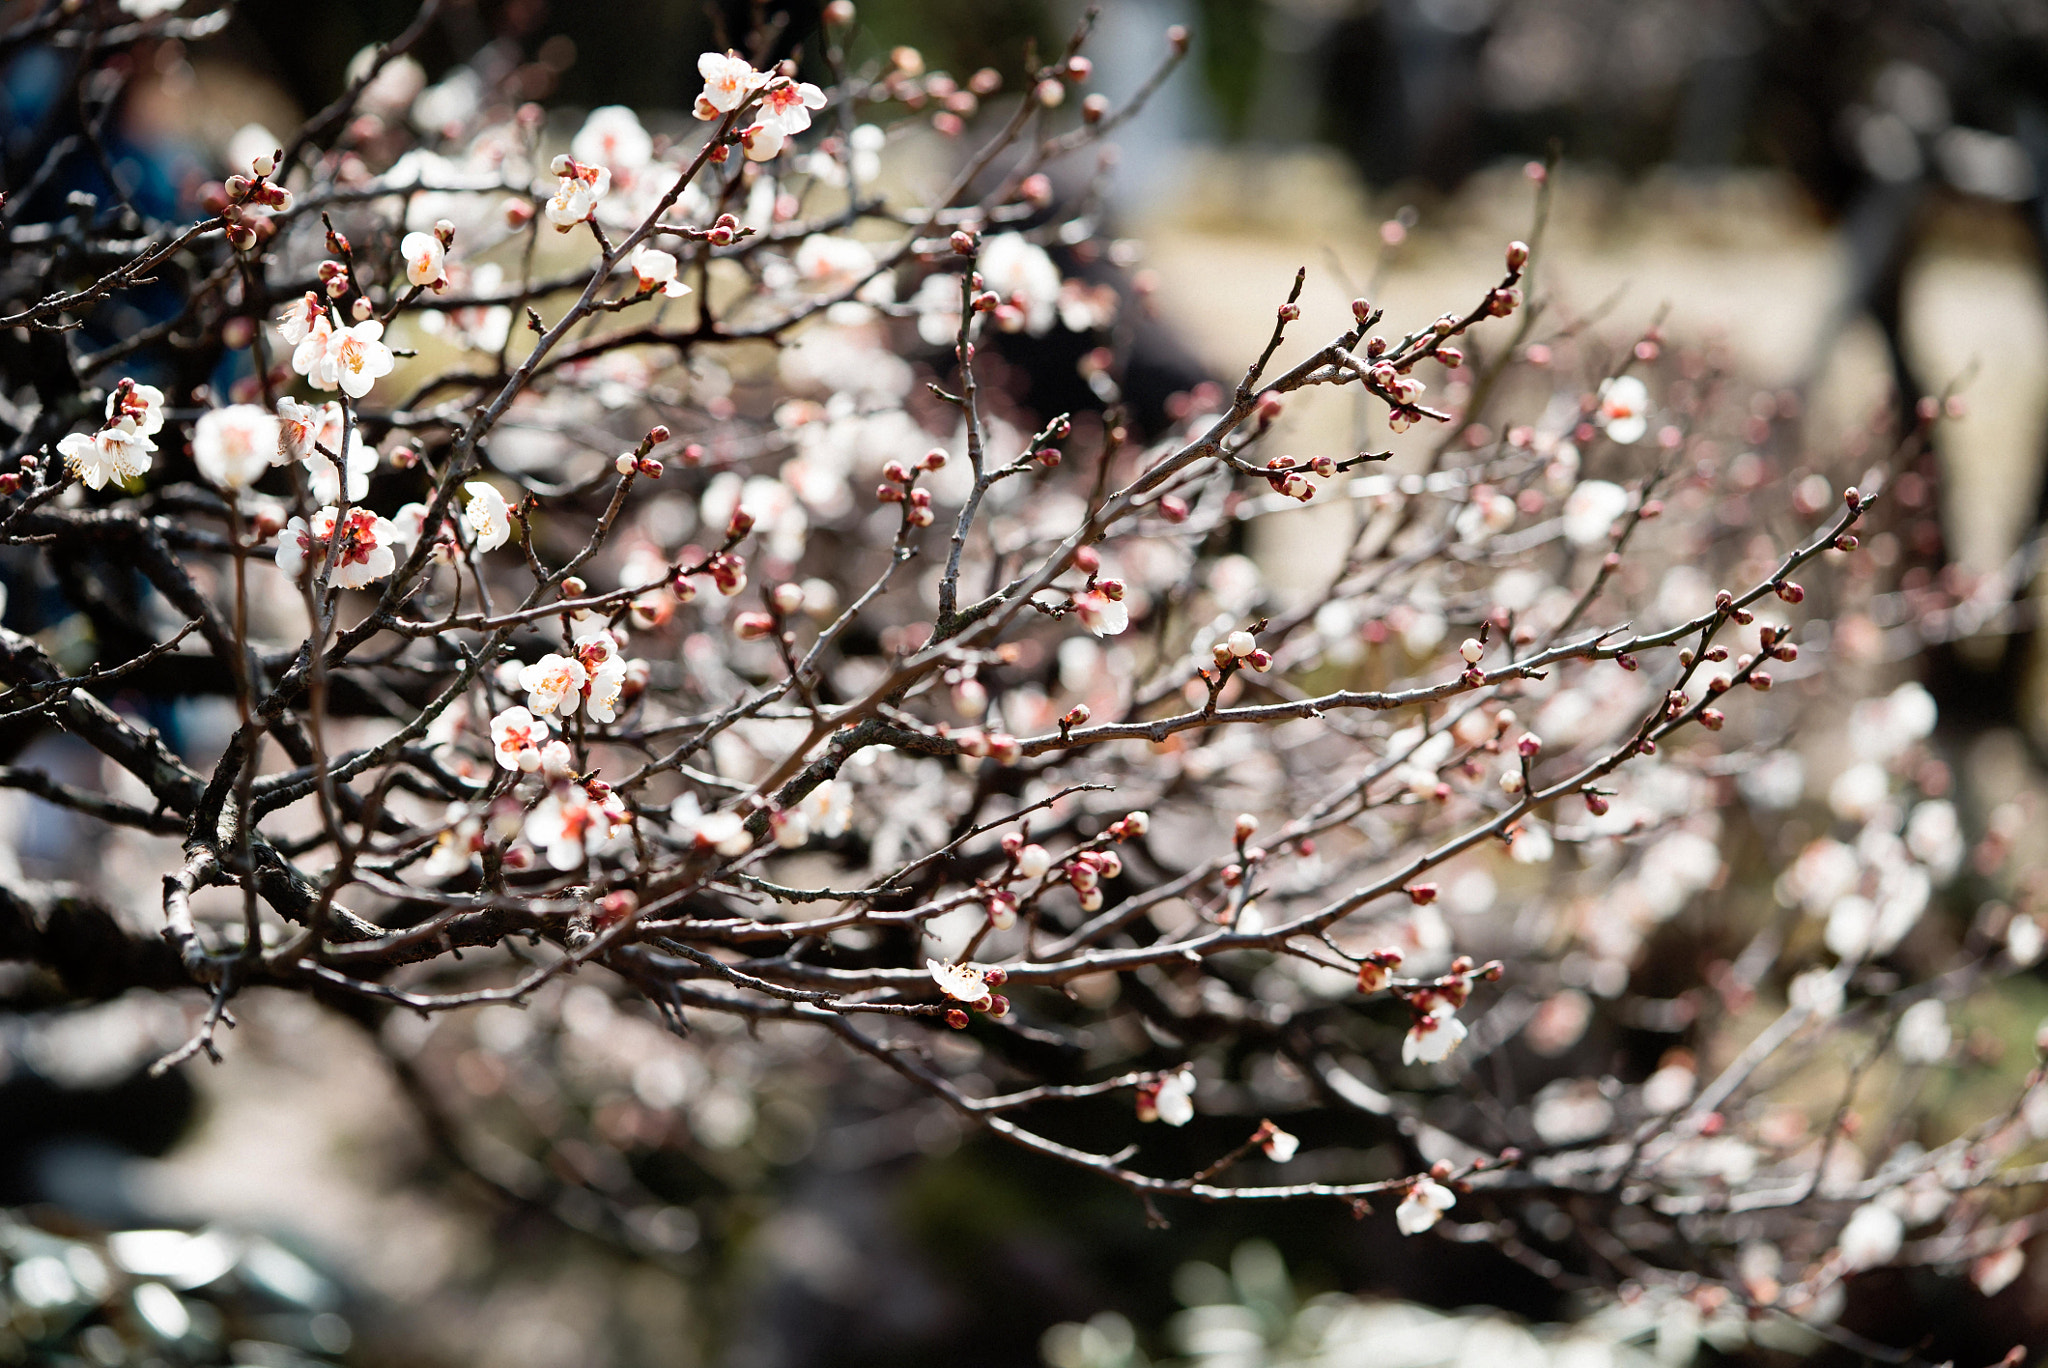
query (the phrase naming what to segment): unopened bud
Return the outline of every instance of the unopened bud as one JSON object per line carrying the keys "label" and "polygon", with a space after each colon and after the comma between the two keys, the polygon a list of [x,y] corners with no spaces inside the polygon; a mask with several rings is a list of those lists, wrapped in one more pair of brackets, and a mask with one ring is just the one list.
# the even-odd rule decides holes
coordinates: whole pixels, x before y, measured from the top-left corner
{"label": "unopened bud", "polygon": [[1526,266],[1529,258],[1529,249],[1526,243],[1518,240],[1511,242],[1507,247],[1505,257],[1507,267],[1510,271],[1519,272]]}
{"label": "unopened bud", "polygon": [[1527,759],[1533,758],[1539,754],[1542,748],[1542,740],[1533,733],[1524,732],[1518,739],[1516,743],[1516,751],[1522,758]]}

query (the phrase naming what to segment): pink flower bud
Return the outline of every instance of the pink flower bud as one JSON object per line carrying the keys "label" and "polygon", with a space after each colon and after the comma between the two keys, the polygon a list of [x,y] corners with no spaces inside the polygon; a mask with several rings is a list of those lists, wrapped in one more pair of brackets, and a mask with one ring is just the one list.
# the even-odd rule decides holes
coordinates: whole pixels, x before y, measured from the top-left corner
{"label": "pink flower bud", "polygon": [[1518,754],[1525,759],[1531,759],[1538,755],[1542,748],[1541,739],[1532,733],[1524,733],[1517,739],[1516,746]]}
{"label": "pink flower bud", "polygon": [[1177,524],[1185,521],[1190,515],[1191,510],[1186,502],[1177,496],[1165,496],[1158,501],[1158,508],[1161,516],[1170,523]]}
{"label": "pink flower bud", "polygon": [[1720,731],[1725,723],[1725,715],[1716,709],[1708,708],[1702,710],[1699,716],[1700,723],[1710,731]]}
{"label": "pink flower bud", "polygon": [[1585,805],[1593,816],[1604,816],[1609,810],[1609,802],[1605,797],[1596,793],[1588,792],[1584,795]]}
{"label": "pink flower bud", "polygon": [[1756,671],[1749,676],[1748,681],[1752,688],[1759,691],[1768,691],[1773,685],[1773,678],[1768,672]]}
{"label": "pink flower bud", "polygon": [[1508,270],[1519,273],[1527,264],[1529,257],[1528,245],[1516,239],[1507,246],[1505,257]]}
{"label": "pink flower bud", "polygon": [[1795,582],[1788,581],[1777,587],[1776,593],[1779,598],[1787,603],[1794,604],[1800,603],[1804,597],[1804,591],[1802,586]]}
{"label": "pink flower bud", "polygon": [[970,1022],[969,1013],[959,1008],[951,1008],[946,1011],[944,1019],[949,1027],[956,1030],[965,1030]]}
{"label": "pink flower bud", "polygon": [[1006,733],[995,732],[989,735],[990,758],[1003,765],[1015,765],[1022,757],[1022,747],[1017,738]]}
{"label": "pink flower bud", "polygon": [[921,464],[925,470],[935,472],[944,468],[948,460],[948,454],[943,448],[933,448],[924,457]]}
{"label": "pink flower bud", "polygon": [[1438,886],[1433,883],[1421,883],[1408,886],[1406,890],[1413,904],[1421,906],[1433,903],[1438,895]]}
{"label": "pink flower bud", "polygon": [[736,636],[743,640],[756,640],[770,635],[775,629],[774,619],[764,612],[751,611],[738,614],[733,620],[733,627]]}
{"label": "pink flower bud", "polygon": [[1234,825],[1234,842],[1242,846],[1259,828],[1259,820],[1254,814],[1242,813],[1236,819]]}
{"label": "pink flower bud", "polygon": [[756,521],[754,515],[742,507],[736,507],[729,520],[726,530],[726,540],[737,541],[753,531]]}

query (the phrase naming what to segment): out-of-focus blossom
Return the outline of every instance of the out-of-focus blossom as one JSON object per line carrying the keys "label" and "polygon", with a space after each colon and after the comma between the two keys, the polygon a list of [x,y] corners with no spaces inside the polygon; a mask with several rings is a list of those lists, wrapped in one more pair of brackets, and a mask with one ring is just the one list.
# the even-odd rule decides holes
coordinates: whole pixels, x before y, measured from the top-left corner
{"label": "out-of-focus blossom", "polygon": [[1288,1163],[1297,1155],[1299,1148],[1299,1138],[1279,1128],[1270,1121],[1264,1121],[1258,1133],[1258,1142],[1268,1158],[1277,1163]]}
{"label": "out-of-focus blossom", "polygon": [[1604,480],[1587,480],[1579,483],[1566,501],[1562,515],[1564,536],[1575,546],[1587,547],[1603,543],[1608,539],[1613,523],[1627,511],[1630,499],[1627,491],[1620,486]]}
{"label": "out-of-focus blossom", "polygon": [[570,156],[576,163],[606,168],[622,183],[652,163],[654,154],[653,142],[634,110],[622,105],[609,105],[592,109],[570,144]]}
{"label": "out-of-focus blossom", "polygon": [[995,293],[1002,302],[996,313],[997,325],[1008,331],[1024,331],[1036,336],[1048,332],[1056,320],[1062,285],[1061,273],[1047,253],[1018,233],[1005,233],[987,239],[976,263],[987,289]]}
{"label": "out-of-focus blossom", "polygon": [[1137,1117],[1142,1122],[1159,1121],[1174,1127],[1186,1126],[1193,1118],[1195,1113],[1193,1102],[1195,1079],[1191,1070],[1184,1068],[1140,1087],[1137,1094]]}
{"label": "out-of-focus blossom", "polygon": [[624,811],[592,800],[580,786],[570,784],[552,788],[525,820],[523,834],[532,845],[543,851],[551,868],[567,871],[581,866],[587,857],[614,839],[618,828],[625,826]]}
{"label": "out-of-focus blossom", "polygon": [[259,406],[243,404],[207,411],[195,422],[192,439],[192,456],[202,476],[220,489],[237,491],[248,489],[278,460],[280,436],[278,418]]}
{"label": "out-of-focus blossom", "polygon": [[729,809],[705,813],[694,795],[686,792],[670,806],[670,820],[680,838],[729,858],[744,854],[753,846],[753,838],[739,814]]}
{"label": "out-of-focus blossom", "polygon": [[1936,1064],[1946,1058],[1952,1042],[1952,1032],[1944,1004],[1938,999],[1928,998],[1913,1004],[1900,1015],[1896,1030],[1897,1047],[1901,1059],[1910,1064]]}
{"label": "out-of-focus blossom", "polygon": [[1898,1255],[1903,1246],[1904,1224],[1898,1213],[1880,1202],[1870,1202],[1858,1208],[1844,1227],[1840,1240],[1840,1252],[1844,1264],[1852,1271],[1860,1271],[1888,1263]]}
{"label": "out-of-focus blossom", "polygon": [[872,251],[864,244],[852,238],[826,234],[814,234],[804,240],[797,252],[794,263],[799,279],[807,287],[820,292],[838,292],[851,287],[869,275],[876,265]]}

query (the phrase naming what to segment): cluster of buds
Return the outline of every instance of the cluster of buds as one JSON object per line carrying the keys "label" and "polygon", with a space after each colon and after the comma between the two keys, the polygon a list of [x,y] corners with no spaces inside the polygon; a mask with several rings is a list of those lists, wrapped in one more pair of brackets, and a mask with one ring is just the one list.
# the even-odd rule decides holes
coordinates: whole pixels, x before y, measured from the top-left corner
{"label": "cluster of buds", "polygon": [[1123,868],[1121,858],[1115,851],[1082,851],[1071,858],[1064,868],[1064,876],[1077,893],[1082,910],[1091,913],[1099,910],[1104,902],[1100,886],[1101,880],[1118,878]]}
{"label": "cluster of buds", "polygon": [[[657,480],[663,472],[663,463],[650,455],[654,447],[670,440],[672,434],[666,425],[657,424],[651,428],[634,451],[622,453],[615,459],[615,470],[622,476],[639,474]],[[735,509],[735,520],[740,514],[740,510]]]}
{"label": "cluster of buds", "polygon": [[316,275],[329,299],[338,300],[347,294],[350,288],[351,280],[349,268],[343,261],[329,259],[321,262]]}
{"label": "cluster of buds", "polygon": [[276,227],[269,214],[288,209],[292,202],[292,192],[268,180],[274,171],[279,154],[260,156],[253,161],[250,175],[234,174],[224,182],[208,186],[202,193],[202,206],[221,217],[227,241],[238,251],[250,251],[274,235]]}
{"label": "cluster of buds", "polygon": [[947,460],[946,452],[935,448],[913,468],[900,461],[889,461],[884,468],[884,483],[878,486],[876,496],[880,503],[907,503],[905,519],[910,526],[929,527],[934,520],[929,490],[916,487],[915,482],[921,472],[942,469]]}
{"label": "cluster of buds", "polygon": [[1219,670],[1240,662],[1243,666],[1262,673],[1270,669],[1273,663],[1273,655],[1258,646],[1254,632],[1242,629],[1231,632],[1225,640],[1216,643],[1212,649],[1212,656]]}

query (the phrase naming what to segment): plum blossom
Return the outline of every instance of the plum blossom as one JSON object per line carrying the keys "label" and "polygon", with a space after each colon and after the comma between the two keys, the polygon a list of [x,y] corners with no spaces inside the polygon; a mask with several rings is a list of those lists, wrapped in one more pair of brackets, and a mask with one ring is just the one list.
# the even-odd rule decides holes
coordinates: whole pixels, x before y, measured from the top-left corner
{"label": "plum blossom", "polygon": [[788,135],[779,124],[757,123],[741,130],[740,141],[744,155],[749,161],[760,162],[770,161],[779,156],[787,145]]}
{"label": "plum blossom", "polygon": [[957,339],[961,316],[961,290],[958,277],[947,274],[932,274],[923,280],[908,304],[916,316],[919,336],[927,345],[937,347],[949,345]]}
{"label": "plum blossom", "polygon": [[278,460],[280,439],[278,418],[259,406],[243,404],[206,412],[194,424],[191,453],[202,476],[219,489],[238,491],[251,487]]}
{"label": "plum blossom", "polygon": [[1171,1126],[1180,1127],[1190,1123],[1195,1113],[1193,1102],[1195,1079],[1191,1070],[1183,1068],[1140,1087],[1137,1097],[1137,1114],[1140,1121],[1162,1121]]}
{"label": "plum blossom", "polygon": [[745,60],[734,54],[703,53],[699,57],[698,68],[705,84],[693,107],[694,114],[700,120],[711,121],[738,108],[769,79],[767,74],[757,71]]}
{"label": "plum blossom", "polygon": [[705,813],[694,794],[685,793],[672,804],[669,815],[679,837],[704,850],[710,850],[731,859],[744,854],[753,846],[753,838],[740,814],[729,809]]}
{"label": "plum blossom", "polygon": [[1024,331],[1036,336],[1048,332],[1057,318],[1062,282],[1061,273],[1048,254],[1018,233],[1004,233],[987,239],[976,262],[986,287],[1005,302],[996,313],[997,323],[1006,331]]}
{"label": "plum blossom", "polygon": [[323,385],[317,377],[312,382],[319,388],[339,388],[350,397],[360,399],[367,395],[378,378],[390,373],[396,363],[393,354],[382,340],[383,324],[374,318],[351,326],[334,330],[329,346],[328,357],[333,383]]}
{"label": "plum blossom", "polygon": [[677,279],[678,265],[676,258],[666,251],[643,246],[635,250],[628,262],[636,278],[638,290],[643,293],[659,289],[666,297],[677,298],[690,293],[692,287]]}
{"label": "plum blossom", "polygon": [[611,173],[605,166],[587,166],[567,156],[558,156],[551,168],[560,179],[556,192],[546,203],[544,211],[548,220],[558,231],[565,232],[591,218],[598,203],[610,189]]}
{"label": "plum blossom", "polygon": [[1858,1208],[1844,1227],[1839,1243],[1842,1260],[1851,1271],[1859,1271],[1888,1263],[1898,1255],[1903,1245],[1904,1223],[1897,1212],[1878,1202],[1870,1202]]}
{"label": "plum blossom", "polygon": [[1647,430],[1648,391],[1643,382],[1634,376],[1624,375],[1605,381],[1600,390],[1600,415],[1608,437],[1617,444],[1628,445],[1640,440]]}
{"label": "plum blossom", "polygon": [[494,759],[501,768],[531,774],[540,768],[542,761],[541,748],[548,736],[550,724],[543,718],[538,718],[526,707],[513,706],[495,715],[490,724]]}
{"label": "plum blossom", "polygon": [[437,293],[449,284],[445,246],[437,235],[425,232],[414,232],[406,234],[400,245],[407,281],[414,286],[434,289]]}
{"label": "plum blossom", "polygon": [[1299,1149],[1299,1138],[1281,1129],[1269,1120],[1265,1120],[1254,1137],[1269,1159],[1277,1163],[1288,1163],[1295,1157]]}
{"label": "plum blossom", "polygon": [[825,234],[814,234],[804,240],[797,252],[794,263],[798,276],[806,286],[822,292],[832,292],[849,288],[873,272],[877,262],[868,246],[852,238]]}
{"label": "plum blossom", "polygon": [[1913,1004],[1902,1013],[1896,1026],[1896,1039],[1900,1058],[1909,1064],[1936,1064],[1946,1058],[1952,1041],[1952,1032],[1944,1005],[1939,999],[1928,998]]}
{"label": "plum blossom", "polygon": [[[399,539],[397,530],[388,520],[362,508],[351,508],[340,526],[339,543],[335,548],[332,582],[337,588],[360,588],[392,574],[397,565],[393,548]],[[294,516],[280,536],[276,564],[294,582],[311,569],[316,572],[327,561],[329,543],[336,537],[338,510],[330,505],[317,511],[310,521]]]}
{"label": "plum blossom", "polygon": [[305,377],[316,389],[331,390],[338,388],[332,346],[335,330],[331,320],[323,308],[307,325],[295,347],[291,360],[292,370]]}
{"label": "plum blossom", "polygon": [[1455,1197],[1452,1191],[1428,1177],[1417,1181],[1408,1191],[1396,1211],[1397,1225],[1402,1234],[1410,1236],[1426,1232],[1438,1223],[1443,1213],[1455,1205]]}
{"label": "plum blossom", "polygon": [[356,503],[367,497],[370,477],[380,460],[378,451],[364,442],[359,425],[349,422],[341,403],[333,401],[314,407],[286,398],[280,399],[277,435],[277,464],[296,457],[305,468],[314,499],[324,504],[341,502],[342,480],[330,453],[341,453],[346,438],[347,501]]}
{"label": "plum blossom", "polygon": [[573,657],[550,653],[519,670],[518,685],[529,693],[528,706],[534,713],[542,715],[557,714],[566,717],[574,715],[580,704],[583,689],[590,679],[583,662]]}
{"label": "plum blossom", "polygon": [[1418,1018],[1404,1038],[1402,1055],[1404,1064],[1438,1063],[1447,1058],[1468,1033],[1467,1029],[1447,1005],[1440,1004],[1432,1012]]}
{"label": "plum blossom", "polygon": [[1126,603],[1120,599],[1113,599],[1099,591],[1091,590],[1075,596],[1074,607],[1083,624],[1098,637],[1115,636],[1126,630],[1129,624],[1129,612]]}
{"label": "plum blossom", "polygon": [[945,964],[935,959],[928,959],[927,966],[932,977],[943,992],[950,998],[985,1010],[991,1004],[992,994],[981,971],[968,964]]}
{"label": "plum blossom", "polygon": [[653,160],[654,148],[652,139],[633,110],[620,104],[593,108],[570,144],[570,156],[579,164],[609,168],[623,185],[637,172],[648,166]]}
{"label": "plum blossom", "polygon": [[505,545],[511,536],[511,515],[508,503],[496,487],[485,481],[471,481],[464,484],[464,491],[468,498],[463,515],[464,521],[474,537],[475,548],[480,554],[493,551]]}
{"label": "plum blossom", "polygon": [[296,348],[309,336],[320,322],[328,318],[326,306],[316,293],[308,291],[276,320],[281,338],[286,345]]}
{"label": "plum blossom", "polygon": [[1585,547],[1602,543],[1608,538],[1613,522],[1628,510],[1629,494],[1620,486],[1604,480],[1587,480],[1578,484],[1566,501],[1562,518],[1564,535],[1574,546]]}
{"label": "plum blossom", "polygon": [[448,825],[439,836],[433,850],[421,864],[421,872],[430,879],[439,880],[458,876],[468,871],[476,853],[486,844],[482,818],[459,803],[452,803],[445,814]]}
{"label": "plum blossom", "polygon": [[141,432],[134,417],[126,416],[91,435],[76,433],[67,435],[58,443],[57,450],[64,457],[69,472],[95,490],[103,488],[109,481],[124,482],[144,474],[151,468],[155,444]]}
{"label": "plum blossom", "polygon": [[813,84],[784,80],[767,87],[759,105],[758,118],[760,123],[777,127],[786,136],[791,136],[810,128],[811,110],[822,109],[827,101],[821,89]]}
{"label": "plum blossom", "polygon": [[124,378],[109,395],[106,407],[106,417],[110,425],[125,417],[132,418],[141,436],[152,437],[164,426],[164,396],[157,387],[133,382]]}
{"label": "plum blossom", "polygon": [[581,786],[570,784],[550,791],[526,818],[523,834],[529,843],[542,850],[551,868],[570,871],[581,866],[586,857],[614,839],[627,824],[623,804],[609,794],[603,802],[593,801]]}

